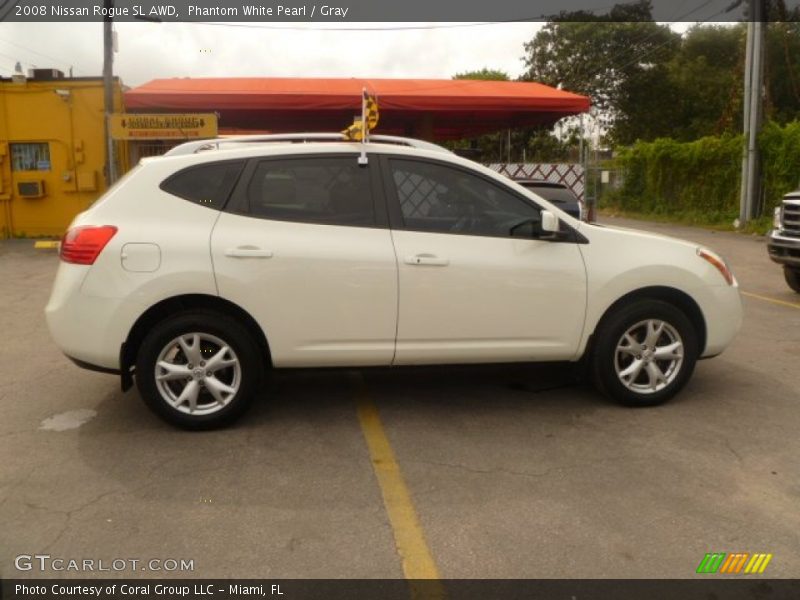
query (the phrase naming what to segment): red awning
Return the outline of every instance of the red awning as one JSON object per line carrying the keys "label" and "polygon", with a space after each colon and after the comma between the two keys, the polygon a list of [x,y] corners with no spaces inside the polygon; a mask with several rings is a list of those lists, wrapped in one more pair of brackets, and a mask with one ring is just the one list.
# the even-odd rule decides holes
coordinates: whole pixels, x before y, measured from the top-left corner
{"label": "red awning", "polygon": [[221,130],[267,130],[280,133],[294,131],[338,131],[345,128],[360,111],[361,92],[364,87],[378,98],[381,118],[376,133],[407,135],[440,139],[455,139],[508,128],[551,125],[560,118],[586,111],[591,107],[589,98],[536,83],[496,81],[393,79],[210,78],[203,79],[176,78],[154,80],[125,93],[126,110],[134,112],[219,112]]}

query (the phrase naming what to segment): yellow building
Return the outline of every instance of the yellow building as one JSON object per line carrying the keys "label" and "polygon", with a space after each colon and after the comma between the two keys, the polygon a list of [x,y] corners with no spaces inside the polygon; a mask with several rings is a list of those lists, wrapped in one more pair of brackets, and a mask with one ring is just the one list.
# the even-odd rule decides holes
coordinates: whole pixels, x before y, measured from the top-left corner
{"label": "yellow building", "polygon": [[[0,78],[0,238],[15,236],[60,236],[77,213],[88,207],[105,189],[104,108],[103,79],[94,77],[65,78],[59,71],[38,69],[30,72],[31,77]],[[121,112],[122,90],[119,80],[114,80],[114,110]],[[120,142],[117,146],[117,163],[127,168],[126,146]]]}

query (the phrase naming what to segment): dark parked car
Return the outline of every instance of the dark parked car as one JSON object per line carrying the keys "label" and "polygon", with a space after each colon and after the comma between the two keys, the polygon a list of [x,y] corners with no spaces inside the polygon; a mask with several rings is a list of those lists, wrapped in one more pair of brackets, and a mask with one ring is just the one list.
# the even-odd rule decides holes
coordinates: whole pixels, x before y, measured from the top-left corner
{"label": "dark parked car", "polygon": [[582,206],[580,201],[570,189],[565,184],[538,179],[515,179],[515,182],[532,191],[543,198],[577,219],[582,219]]}

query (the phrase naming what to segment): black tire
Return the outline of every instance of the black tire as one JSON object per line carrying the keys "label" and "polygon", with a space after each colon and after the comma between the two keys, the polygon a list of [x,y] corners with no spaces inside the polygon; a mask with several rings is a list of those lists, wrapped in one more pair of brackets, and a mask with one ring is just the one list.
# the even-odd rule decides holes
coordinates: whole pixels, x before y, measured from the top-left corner
{"label": "black tire", "polygon": [[[211,311],[193,310],[170,317],[159,323],[146,335],[138,351],[135,373],[136,383],[142,398],[149,408],[168,423],[184,429],[197,430],[213,429],[229,425],[243,414],[251,404],[259,388],[263,369],[262,351],[246,328],[238,321],[228,316]],[[191,378],[181,376],[172,381],[158,383],[156,376],[157,363],[163,352],[174,353],[166,356],[166,362],[175,362],[177,368],[186,369]],[[220,356],[224,366],[215,365],[218,370],[213,373],[213,387],[211,371],[205,371],[205,361],[193,366],[190,354],[197,350],[202,358],[211,357],[223,348],[222,342],[231,349]],[[167,396],[171,394],[179,397],[173,400],[180,402],[180,391],[190,383],[195,391],[194,413],[189,408],[190,401],[185,401],[177,408]],[[184,341],[193,341],[185,355],[177,339],[187,335]],[[211,392],[212,387],[222,399],[218,401]],[[236,392],[220,391],[220,385]]]}
{"label": "black tire", "polygon": [[[664,301],[652,299],[641,299],[619,307],[604,318],[596,331],[591,368],[594,383],[600,392],[623,405],[635,407],[655,406],[664,403],[678,393],[691,377],[699,352],[698,335],[691,321],[680,309]],[[662,348],[677,341],[682,342],[682,360],[678,363],[672,358],[660,361],[649,356],[653,349],[641,345],[646,339],[647,325],[641,325],[650,320],[665,322],[668,326],[654,344]],[[638,354],[629,350],[618,354],[617,347],[623,340],[623,334],[640,324],[641,329],[633,329],[632,335],[644,349]],[[666,377],[662,389],[649,389],[653,378],[650,374],[650,362]],[[618,374],[618,366],[622,374],[630,366],[637,375],[631,377],[627,386]],[[636,370],[634,360],[643,366]],[[669,366],[676,364],[675,368],[671,371]],[[662,386],[662,382],[658,381],[657,386]]]}
{"label": "black tire", "polygon": [[788,266],[784,266],[783,270],[786,283],[791,289],[797,293],[800,293],[800,269],[794,268]]}

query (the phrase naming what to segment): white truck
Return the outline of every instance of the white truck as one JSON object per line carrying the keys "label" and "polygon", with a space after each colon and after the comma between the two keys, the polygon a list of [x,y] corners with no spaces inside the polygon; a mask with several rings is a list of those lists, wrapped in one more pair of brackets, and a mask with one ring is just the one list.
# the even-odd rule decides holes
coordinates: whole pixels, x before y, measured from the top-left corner
{"label": "white truck", "polygon": [[800,189],[785,195],[780,206],[775,208],[773,228],[768,235],[768,250],[770,258],[777,263],[783,265],[785,279],[790,288],[800,294]]}

